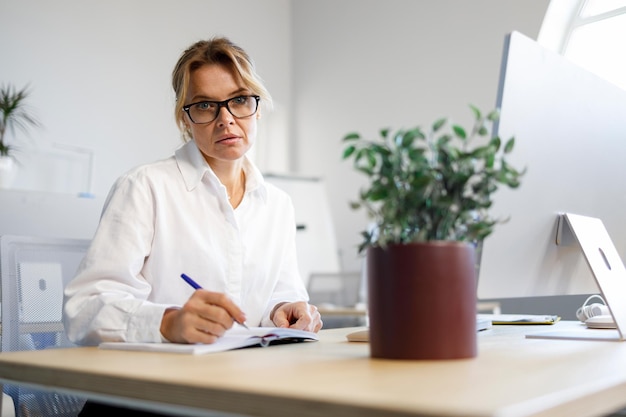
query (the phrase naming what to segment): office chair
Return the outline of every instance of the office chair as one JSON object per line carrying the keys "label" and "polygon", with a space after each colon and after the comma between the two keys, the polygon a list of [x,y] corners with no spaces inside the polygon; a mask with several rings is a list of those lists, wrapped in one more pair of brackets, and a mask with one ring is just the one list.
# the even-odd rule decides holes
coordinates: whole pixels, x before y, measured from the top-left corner
{"label": "office chair", "polygon": [[[72,279],[88,247],[89,240],[2,235],[0,241],[1,322],[1,351],[11,351],[47,349],[74,346],[66,337],[62,321],[63,290],[67,282]],[[37,390],[18,385],[4,385],[4,392],[12,398],[15,406],[15,415],[19,417],[75,417],[84,405],[84,399],[56,392]]]}
{"label": "office chair", "polygon": [[364,325],[366,321],[365,313],[364,283],[363,272],[347,272],[327,273],[315,272],[310,275],[307,287],[311,303],[317,306],[322,316],[324,323],[324,328],[351,327]]}
{"label": "office chair", "polygon": [[315,272],[310,275],[307,287],[311,303],[320,306],[343,308],[347,307],[352,308],[356,307],[361,298],[361,287],[362,277],[360,272],[353,272],[321,273]]}

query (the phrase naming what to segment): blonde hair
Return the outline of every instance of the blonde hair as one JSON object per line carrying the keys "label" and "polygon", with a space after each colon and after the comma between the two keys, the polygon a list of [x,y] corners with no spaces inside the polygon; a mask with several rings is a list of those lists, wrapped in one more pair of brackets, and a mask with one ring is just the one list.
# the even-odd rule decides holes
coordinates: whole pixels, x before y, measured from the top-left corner
{"label": "blonde hair", "polygon": [[176,122],[182,134],[182,138],[186,142],[192,138],[185,122],[183,109],[185,97],[186,97],[192,72],[205,65],[216,64],[223,66],[234,74],[239,76],[245,85],[252,93],[261,97],[261,104],[270,110],[272,106],[272,98],[268,91],[263,84],[262,80],[255,71],[254,63],[246,52],[228,39],[223,37],[218,37],[208,40],[198,41],[185,50],[179,59],[172,73],[172,85],[176,96],[175,115]]}

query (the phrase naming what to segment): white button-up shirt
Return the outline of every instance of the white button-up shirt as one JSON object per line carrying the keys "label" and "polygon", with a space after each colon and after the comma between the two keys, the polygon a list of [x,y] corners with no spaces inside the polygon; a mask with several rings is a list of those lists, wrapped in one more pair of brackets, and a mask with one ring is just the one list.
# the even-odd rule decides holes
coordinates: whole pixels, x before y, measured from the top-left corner
{"label": "white button-up shirt", "polygon": [[117,180],[107,198],[99,225],[89,249],[75,277],[65,288],[64,321],[68,336],[74,343],[91,345],[104,341],[122,341],[161,342],[160,324],[165,308],[183,305],[195,290],[179,276],[184,272],[205,289],[228,294],[246,314],[247,324],[253,326],[273,326],[268,315],[277,303],[285,301],[308,301],[308,295],[298,271],[295,242],[296,226],[292,201],[286,193],[265,181],[256,167],[246,158],[244,165],[246,184],[244,197],[237,209],[231,208],[225,188],[206,162],[193,141],[178,149],[173,157],[135,168]]}

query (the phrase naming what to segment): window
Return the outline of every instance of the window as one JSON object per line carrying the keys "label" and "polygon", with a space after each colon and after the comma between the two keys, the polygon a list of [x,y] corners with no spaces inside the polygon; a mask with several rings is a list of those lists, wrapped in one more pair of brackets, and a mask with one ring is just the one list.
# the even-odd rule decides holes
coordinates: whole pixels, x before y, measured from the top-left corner
{"label": "window", "polygon": [[626,37],[626,0],[551,0],[537,41],[548,48],[560,53],[582,67],[602,77],[626,90],[626,50],[623,46],[623,41]]}

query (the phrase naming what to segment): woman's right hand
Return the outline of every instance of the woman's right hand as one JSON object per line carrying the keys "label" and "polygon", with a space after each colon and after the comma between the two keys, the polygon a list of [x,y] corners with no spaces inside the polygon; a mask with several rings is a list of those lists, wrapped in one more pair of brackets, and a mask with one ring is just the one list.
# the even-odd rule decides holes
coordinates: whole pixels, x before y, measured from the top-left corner
{"label": "woman's right hand", "polygon": [[184,343],[213,343],[233,326],[235,320],[241,323],[245,322],[245,314],[226,294],[200,289],[195,291],[186,303],[180,308],[169,308],[164,312],[160,328],[161,333],[169,342]]}

